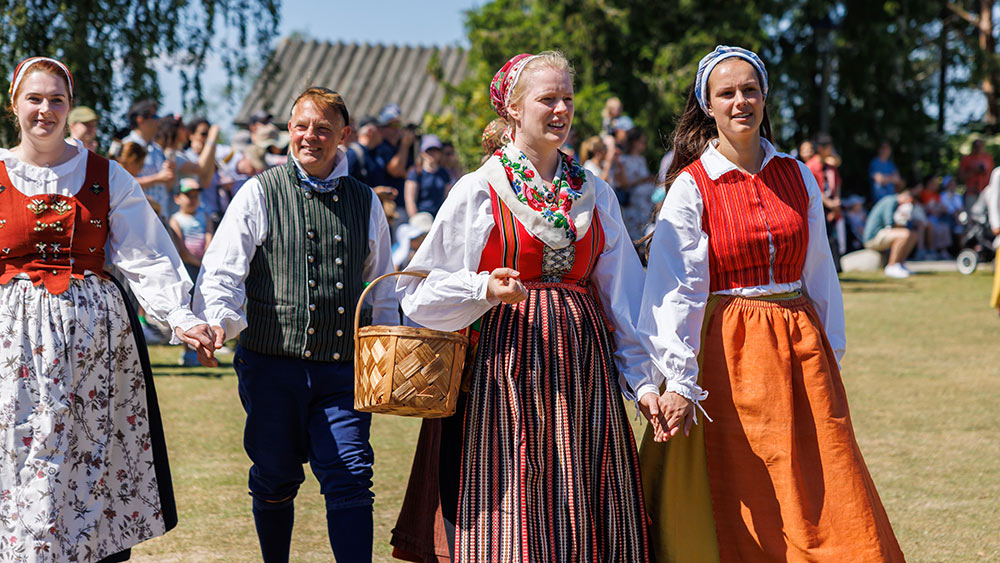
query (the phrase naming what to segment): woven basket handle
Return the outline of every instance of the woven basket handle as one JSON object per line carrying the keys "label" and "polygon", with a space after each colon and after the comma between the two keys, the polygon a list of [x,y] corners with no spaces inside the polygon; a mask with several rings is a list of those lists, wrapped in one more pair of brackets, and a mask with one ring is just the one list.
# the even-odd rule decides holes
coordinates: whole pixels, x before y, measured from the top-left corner
{"label": "woven basket handle", "polygon": [[354,332],[355,348],[357,349],[359,340],[358,333],[361,313],[364,300],[367,295],[377,283],[386,278],[403,275],[408,275],[423,278],[427,278],[429,273],[416,271],[397,271],[388,273],[378,277],[374,280],[365,288],[360,297],[356,309],[354,323]]}

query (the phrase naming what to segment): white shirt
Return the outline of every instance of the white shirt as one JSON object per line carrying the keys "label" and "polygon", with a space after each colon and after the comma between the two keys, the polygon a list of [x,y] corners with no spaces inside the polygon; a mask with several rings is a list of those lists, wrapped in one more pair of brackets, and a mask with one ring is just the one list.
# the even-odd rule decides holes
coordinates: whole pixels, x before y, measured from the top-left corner
{"label": "white shirt", "polygon": [[[263,189],[257,177],[248,180],[232,200],[203,258],[194,299],[194,310],[214,326],[223,326],[227,339],[235,337],[248,325],[243,309],[246,293],[244,283],[257,248],[267,238],[268,226]],[[389,227],[379,199],[372,190],[368,238],[369,253],[362,267],[362,281],[369,282],[381,275],[394,271],[391,261]],[[380,284],[371,292],[374,297],[373,322],[377,325],[399,325],[398,307],[393,294],[392,284],[387,281]],[[348,170],[346,155],[338,149],[333,171],[325,180],[347,176]],[[295,158],[290,157],[300,171],[301,167]]]}
{"label": "white shirt", "polygon": [[[404,312],[410,319],[424,326],[439,330],[458,330],[469,326],[501,301],[486,298],[489,272],[478,272],[481,256],[494,225],[489,183],[481,169],[464,176],[455,184],[438,213],[428,234],[406,269],[431,273],[426,280],[403,276],[397,283],[397,293]],[[595,207],[599,214],[606,241],[591,278],[602,303],[603,310],[615,327],[616,363],[621,374],[620,385],[628,399],[635,399],[630,390],[649,377],[641,371],[649,361],[634,329],[639,308],[644,274],[641,264],[624,227],[616,197],[608,184],[588,172],[588,184],[596,189]]]}
{"label": "white shirt", "polygon": [[[146,149],[147,154],[140,172],[140,177],[151,176],[161,171],[167,159],[164,151],[160,145],[154,141],[147,141],[134,129],[122,140],[122,144],[130,142],[136,143]],[[161,206],[161,217],[169,217],[170,193],[167,185],[161,183],[148,186],[145,191],[146,195],[150,197]]]}
{"label": "white shirt", "polygon": [[[654,364],[650,379],[636,388],[639,395],[649,392],[659,393],[660,385],[665,382],[667,391],[675,392],[696,403],[708,396],[698,385],[698,355],[705,308],[709,293],[708,236],[702,228],[703,201],[694,178],[686,172],[680,175],[670,187],[658,216],[651,247],[638,330],[642,341]],[[775,283],[772,265],[768,284],[721,291],[715,293],[751,297],[785,293],[801,289],[817,311],[839,363],[846,349],[845,323],[842,296],[828,241],[820,190],[813,175],[800,161],[798,166],[809,196],[808,219],[808,243],[801,279],[791,283]],[[714,180],[737,167],[710,144],[701,157],[706,173]],[[770,143],[762,139],[765,155],[761,168],[773,157],[788,157],[776,151]],[[769,245],[773,263],[774,252],[773,237],[769,234]]]}
{"label": "white shirt", "polygon": [[[136,180],[116,162],[111,161],[109,168],[109,213],[108,260],[122,272],[143,308],[154,317],[167,322],[171,327],[186,330],[202,323],[189,309],[191,282],[169,234],[148,203],[145,195]],[[6,167],[13,186],[24,195],[29,197],[54,194],[69,197],[75,196],[82,187],[86,173],[87,152],[81,142],[70,139],[68,143],[75,146],[78,153],[66,162],[53,167],[38,167],[24,163],[8,150],[0,148],[0,158]]]}

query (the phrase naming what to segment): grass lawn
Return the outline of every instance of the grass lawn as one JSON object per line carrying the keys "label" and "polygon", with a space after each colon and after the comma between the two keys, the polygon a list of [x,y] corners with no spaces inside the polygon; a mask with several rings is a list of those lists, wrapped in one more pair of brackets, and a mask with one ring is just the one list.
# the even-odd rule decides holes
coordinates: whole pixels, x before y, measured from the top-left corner
{"label": "grass lawn", "polygon": [[[1000,426],[993,411],[1000,403],[1000,361],[992,350],[1000,341],[1000,318],[986,308],[992,274],[981,272],[966,278],[957,274],[922,274],[906,280],[888,280],[879,275],[846,275],[842,281],[847,312],[848,352],[843,367],[856,433],[901,545],[909,561],[1000,561]],[[181,524],[169,534],[134,548],[133,561],[160,562],[259,561],[246,484],[249,463],[242,448],[242,413],[230,364],[214,369],[177,368],[178,348],[152,347],[151,352],[167,437]],[[376,414],[371,434],[375,450],[375,560],[390,561],[388,542],[406,484],[420,420]],[[292,562],[330,561],[323,504],[315,479],[310,476],[298,495]]]}

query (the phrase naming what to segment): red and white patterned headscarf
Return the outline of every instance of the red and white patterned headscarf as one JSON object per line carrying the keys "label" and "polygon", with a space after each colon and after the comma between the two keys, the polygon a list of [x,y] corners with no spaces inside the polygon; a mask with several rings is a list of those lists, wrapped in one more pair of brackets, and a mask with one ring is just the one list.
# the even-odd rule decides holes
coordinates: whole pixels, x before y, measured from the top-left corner
{"label": "red and white patterned headscarf", "polygon": [[490,85],[490,98],[493,108],[502,119],[507,117],[507,105],[511,93],[522,71],[528,62],[536,56],[529,53],[522,53],[513,57],[505,63],[501,69],[497,71]]}
{"label": "red and white patterned headscarf", "polygon": [[69,97],[73,99],[73,89],[74,83],[72,75],[66,66],[60,61],[47,57],[29,57],[16,66],[10,83],[8,94],[13,104],[13,96],[25,75],[27,74],[27,70],[33,65],[40,62],[46,61],[54,64],[64,72],[69,88]]}

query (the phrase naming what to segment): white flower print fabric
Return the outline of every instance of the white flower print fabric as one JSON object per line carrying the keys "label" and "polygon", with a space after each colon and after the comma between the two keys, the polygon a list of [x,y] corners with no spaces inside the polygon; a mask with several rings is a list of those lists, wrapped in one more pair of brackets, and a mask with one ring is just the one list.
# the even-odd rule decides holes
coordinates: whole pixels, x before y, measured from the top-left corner
{"label": "white flower print fabric", "polygon": [[94,562],[166,532],[153,463],[144,378],[122,295],[112,281],[89,275],[82,280],[73,280],[67,292],[57,296],[18,277],[0,287],[0,516],[0,562]]}

